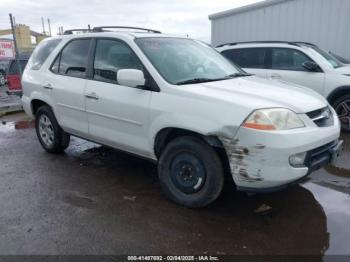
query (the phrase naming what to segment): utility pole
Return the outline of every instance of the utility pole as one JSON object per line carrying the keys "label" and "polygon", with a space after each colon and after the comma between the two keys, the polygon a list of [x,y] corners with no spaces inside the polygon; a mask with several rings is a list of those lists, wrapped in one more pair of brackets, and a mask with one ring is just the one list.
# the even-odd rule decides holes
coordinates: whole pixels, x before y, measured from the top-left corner
{"label": "utility pole", "polygon": [[9,15],[10,19],[12,32],[13,36],[13,38],[15,49],[15,58],[18,69],[18,73],[19,71],[20,76],[22,76],[22,70],[19,60],[19,55],[16,36],[15,30],[15,26],[13,20],[12,14],[10,13]]}
{"label": "utility pole", "polygon": [[50,19],[47,19],[48,23],[49,33],[50,38],[52,36],[51,31]]}
{"label": "utility pole", "polygon": [[43,35],[46,35],[45,28],[44,19],[42,16],[41,18],[43,31]]}

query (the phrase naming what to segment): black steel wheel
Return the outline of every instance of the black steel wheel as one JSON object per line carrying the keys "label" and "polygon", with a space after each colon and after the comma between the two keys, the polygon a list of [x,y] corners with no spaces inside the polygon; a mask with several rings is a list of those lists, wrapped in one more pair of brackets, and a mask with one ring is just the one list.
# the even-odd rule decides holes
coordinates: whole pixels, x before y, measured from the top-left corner
{"label": "black steel wheel", "polygon": [[224,173],[222,163],[216,151],[209,145],[201,139],[196,137],[184,136],[172,140],[166,147],[162,153],[160,158],[158,167],[159,177],[162,187],[166,194],[172,201],[190,208],[198,208],[206,206],[215,201],[220,194],[224,184]]}

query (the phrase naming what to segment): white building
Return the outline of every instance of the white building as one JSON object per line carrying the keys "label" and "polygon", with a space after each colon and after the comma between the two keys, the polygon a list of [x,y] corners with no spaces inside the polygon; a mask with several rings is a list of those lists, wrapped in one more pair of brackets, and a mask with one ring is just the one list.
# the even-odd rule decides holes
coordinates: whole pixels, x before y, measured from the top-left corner
{"label": "white building", "polygon": [[245,41],[263,41],[267,40],[311,42],[326,50],[346,58],[350,58],[350,0],[267,0],[255,4],[214,14],[210,15],[212,44],[216,46],[220,44]]}

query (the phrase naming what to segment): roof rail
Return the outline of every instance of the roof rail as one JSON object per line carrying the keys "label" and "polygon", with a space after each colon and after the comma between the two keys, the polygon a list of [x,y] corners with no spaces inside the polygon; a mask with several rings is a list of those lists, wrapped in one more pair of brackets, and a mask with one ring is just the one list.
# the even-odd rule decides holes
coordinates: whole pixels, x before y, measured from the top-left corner
{"label": "roof rail", "polygon": [[273,43],[271,44],[278,43],[283,43],[291,45],[297,46],[302,43],[307,44],[303,42],[284,41],[246,41],[244,42],[238,42],[222,44],[215,47],[217,48],[229,45],[229,46],[241,44],[248,44],[253,43],[251,44],[258,43]]}
{"label": "roof rail", "polygon": [[63,33],[63,35],[70,35],[74,33],[74,32],[78,32],[85,33],[91,32],[91,30],[87,28],[83,28],[85,29],[73,29],[65,30]]}
{"label": "roof rail", "polygon": [[[145,31],[151,33],[161,33],[160,31],[144,28],[137,27],[121,26],[103,26],[99,27],[94,27],[92,30],[92,32],[106,32],[111,31],[107,29],[127,29],[140,30]],[[108,30],[103,30],[106,29]]]}
{"label": "roof rail", "polygon": [[294,43],[307,45],[315,47],[318,46],[312,43],[306,42],[298,42],[300,41]]}

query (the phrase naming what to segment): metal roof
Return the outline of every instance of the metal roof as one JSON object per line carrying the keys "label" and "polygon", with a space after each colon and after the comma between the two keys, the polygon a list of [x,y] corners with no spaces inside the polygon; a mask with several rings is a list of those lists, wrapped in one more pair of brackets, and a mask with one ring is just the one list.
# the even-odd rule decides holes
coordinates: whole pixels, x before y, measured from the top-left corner
{"label": "metal roof", "polygon": [[258,9],[264,8],[282,3],[290,1],[295,1],[293,0],[267,0],[253,4],[237,8],[232,9],[217,13],[209,15],[209,19],[212,20],[219,18],[225,17],[227,16],[234,15],[246,12],[252,11]]}

